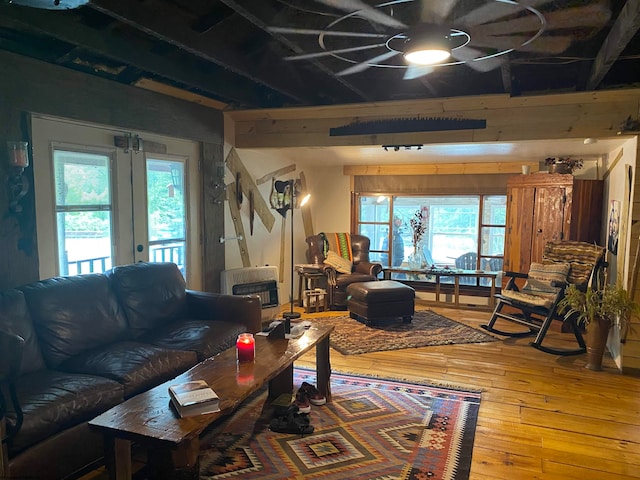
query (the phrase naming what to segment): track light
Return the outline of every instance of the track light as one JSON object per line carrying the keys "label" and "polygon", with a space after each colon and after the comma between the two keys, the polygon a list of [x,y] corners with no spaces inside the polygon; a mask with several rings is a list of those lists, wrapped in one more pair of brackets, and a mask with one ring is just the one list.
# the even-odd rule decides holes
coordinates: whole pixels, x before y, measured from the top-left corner
{"label": "track light", "polygon": [[382,147],[385,151],[389,151],[389,149],[393,149],[393,151],[400,151],[401,148],[405,150],[411,150],[414,148],[417,150],[421,150],[423,146],[422,144],[411,144],[403,145],[397,144],[399,145],[382,145]]}
{"label": "track light", "polygon": [[433,65],[448,59],[451,55],[450,29],[436,25],[420,25],[420,27],[411,31],[405,43],[404,57],[408,63],[418,65]]}

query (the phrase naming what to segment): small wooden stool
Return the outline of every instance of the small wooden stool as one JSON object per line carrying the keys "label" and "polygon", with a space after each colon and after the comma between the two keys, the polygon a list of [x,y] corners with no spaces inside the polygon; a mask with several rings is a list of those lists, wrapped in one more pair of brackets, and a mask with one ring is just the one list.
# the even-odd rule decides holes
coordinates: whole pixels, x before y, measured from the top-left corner
{"label": "small wooden stool", "polygon": [[348,299],[347,304],[351,317],[366,324],[377,323],[386,320],[393,320],[401,317],[404,323],[410,323],[414,314],[415,298],[415,289],[402,283],[392,280],[380,280],[382,281],[361,282],[350,284],[347,288]]}

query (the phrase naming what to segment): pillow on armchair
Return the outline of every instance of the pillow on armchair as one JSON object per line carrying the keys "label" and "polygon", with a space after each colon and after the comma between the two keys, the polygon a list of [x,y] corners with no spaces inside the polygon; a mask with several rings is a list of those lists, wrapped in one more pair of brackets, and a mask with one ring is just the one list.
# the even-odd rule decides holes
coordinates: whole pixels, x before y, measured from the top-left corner
{"label": "pillow on armchair", "polygon": [[329,250],[325,259],[324,263],[331,266],[336,270],[341,273],[347,273],[347,274],[352,272],[352,262],[345,258],[341,256],[337,253],[331,250]]}

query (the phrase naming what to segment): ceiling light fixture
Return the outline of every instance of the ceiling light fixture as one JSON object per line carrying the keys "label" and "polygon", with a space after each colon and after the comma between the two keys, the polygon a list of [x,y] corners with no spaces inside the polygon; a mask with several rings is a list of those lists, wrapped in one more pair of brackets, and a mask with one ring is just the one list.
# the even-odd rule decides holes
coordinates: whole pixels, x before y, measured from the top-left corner
{"label": "ceiling light fixture", "polygon": [[418,65],[432,65],[437,64],[446,60],[451,56],[451,50],[450,31],[448,28],[436,25],[420,25],[420,28],[412,30],[409,34],[405,42],[404,56],[405,60],[411,64]]}
{"label": "ceiling light fixture", "polygon": [[400,150],[401,148],[405,150],[411,150],[414,148],[417,150],[421,150],[423,146],[423,144],[410,144],[406,145],[400,144],[397,145],[391,144],[387,145],[382,145],[382,147],[385,151],[389,151],[391,149],[396,152]]}

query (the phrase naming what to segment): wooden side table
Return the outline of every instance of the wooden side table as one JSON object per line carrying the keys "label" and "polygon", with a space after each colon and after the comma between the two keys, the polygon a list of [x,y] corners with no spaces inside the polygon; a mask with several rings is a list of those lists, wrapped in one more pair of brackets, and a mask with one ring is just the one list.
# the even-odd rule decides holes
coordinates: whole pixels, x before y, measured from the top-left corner
{"label": "wooden side table", "polygon": [[326,289],[326,276],[322,271],[322,267],[319,265],[311,265],[304,264],[300,265],[295,265],[295,269],[298,275],[298,300],[297,302],[298,306],[303,306],[303,292],[306,290],[312,290],[319,288]]}

